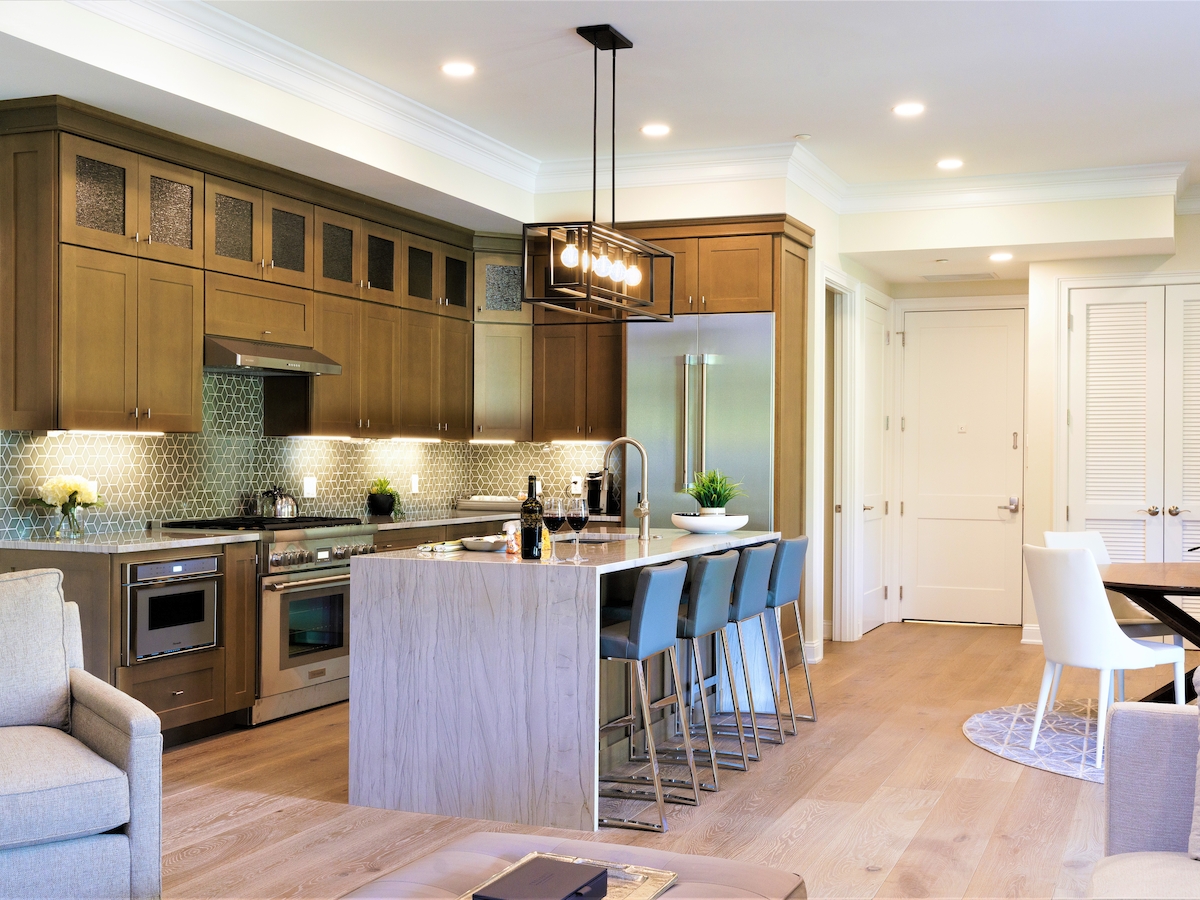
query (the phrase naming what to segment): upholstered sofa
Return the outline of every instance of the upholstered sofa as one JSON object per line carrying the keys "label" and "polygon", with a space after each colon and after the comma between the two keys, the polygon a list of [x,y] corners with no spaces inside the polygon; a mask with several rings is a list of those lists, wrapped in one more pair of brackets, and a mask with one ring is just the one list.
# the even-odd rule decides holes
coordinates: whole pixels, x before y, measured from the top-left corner
{"label": "upholstered sofa", "polygon": [[153,898],[161,895],[161,775],[162,741],[159,718],[144,705],[84,671],[78,606],[63,601],[59,570],[34,570],[0,575],[0,795],[0,898]]}
{"label": "upholstered sofa", "polygon": [[665,900],[697,900],[704,897],[727,900],[802,900],[807,897],[803,879],[798,875],[762,866],[716,858],[674,853],[650,848],[511,833],[476,833],[461,839],[409,865],[381,877],[346,896],[345,900],[400,900],[404,898],[457,898],[531,852],[545,852],[669,870],[677,873],[677,881],[664,895]]}
{"label": "upholstered sofa", "polygon": [[1196,794],[1197,753],[1200,748],[1200,723],[1196,707],[1149,703],[1116,703],[1109,712],[1107,756],[1105,762],[1105,855],[1095,866],[1090,895],[1097,898],[1154,898],[1200,898],[1200,858],[1200,823]]}

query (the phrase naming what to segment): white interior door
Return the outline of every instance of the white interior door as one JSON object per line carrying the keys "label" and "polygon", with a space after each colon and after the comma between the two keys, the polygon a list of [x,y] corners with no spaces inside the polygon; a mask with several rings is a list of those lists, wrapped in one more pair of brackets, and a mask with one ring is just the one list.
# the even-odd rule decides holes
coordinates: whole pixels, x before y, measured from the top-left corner
{"label": "white interior door", "polygon": [[885,443],[887,311],[868,301],[864,305],[862,356],[863,360],[863,499],[861,524],[862,606],[862,633],[869,631],[885,622],[885,544],[886,460]]}
{"label": "white interior door", "polygon": [[[1129,288],[1074,289],[1070,293],[1069,346],[1069,528],[1100,531],[1114,561],[1164,561],[1164,405],[1165,289],[1161,285]],[[1178,364],[1186,338],[1182,331],[1185,307],[1182,301],[1175,306],[1176,334],[1171,338]],[[1180,505],[1182,471],[1177,457],[1171,502]],[[1182,425],[1182,392],[1171,417]],[[1190,492],[1200,502],[1200,490]]]}
{"label": "white interior door", "polygon": [[[1188,553],[1190,549],[1200,545],[1200,285],[1174,285],[1166,287],[1165,306],[1164,379],[1164,433],[1163,550],[1164,562],[1200,561],[1200,552]],[[1194,614],[1200,610],[1200,598],[1186,598],[1181,601]]]}
{"label": "white interior door", "polygon": [[[912,312],[904,314],[902,440],[901,577],[901,617],[906,619],[1019,625],[1021,619],[1024,378],[1024,311],[1018,309]],[[1016,511],[1008,510],[1009,499],[1016,500]]]}

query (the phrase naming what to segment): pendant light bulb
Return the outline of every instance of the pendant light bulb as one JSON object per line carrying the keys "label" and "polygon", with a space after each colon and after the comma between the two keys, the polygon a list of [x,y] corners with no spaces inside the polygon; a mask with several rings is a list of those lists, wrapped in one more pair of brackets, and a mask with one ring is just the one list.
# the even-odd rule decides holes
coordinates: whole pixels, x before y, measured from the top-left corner
{"label": "pendant light bulb", "polygon": [[635,287],[641,283],[642,279],[642,274],[636,265],[630,265],[627,269],[625,275],[625,284],[630,287]]}
{"label": "pendant light bulb", "polygon": [[561,253],[560,258],[563,265],[569,268],[574,268],[579,264],[580,256],[578,246],[577,232],[571,231],[568,236],[568,240]]}
{"label": "pendant light bulb", "polygon": [[585,250],[581,255],[581,264],[582,272],[586,273],[589,269],[591,265],[591,255]]}
{"label": "pendant light bulb", "polygon": [[627,269],[622,257],[618,256],[611,266],[610,277],[614,282],[619,284],[625,280]]}
{"label": "pendant light bulb", "polygon": [[594,260],[594,270],[596,275],[600,277],[608,277],[612,268],[612,264],[607,255],[607,248],[604,248],[599,257]]}

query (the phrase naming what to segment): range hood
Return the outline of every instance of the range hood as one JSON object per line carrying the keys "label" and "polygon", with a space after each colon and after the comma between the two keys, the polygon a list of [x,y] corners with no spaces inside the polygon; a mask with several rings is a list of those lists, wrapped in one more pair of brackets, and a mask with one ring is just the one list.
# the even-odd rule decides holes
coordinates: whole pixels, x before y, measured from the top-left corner
{"label": "range hood", "polygon": [[321,353],[309,348],[221,337],[205,336],[204,368],[209,371],[247,375],[341,375],[342,366]]}

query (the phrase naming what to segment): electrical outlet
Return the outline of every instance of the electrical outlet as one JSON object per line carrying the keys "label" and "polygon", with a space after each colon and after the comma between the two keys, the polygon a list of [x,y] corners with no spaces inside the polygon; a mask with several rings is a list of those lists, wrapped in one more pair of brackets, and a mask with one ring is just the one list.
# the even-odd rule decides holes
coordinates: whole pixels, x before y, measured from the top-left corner
{"label": "electrical outlet", "polygon": [[570,490],[572,495],[579,496],[583,494],[583,484],[584,480],[583,476],[571,476],[571,483]]}
{"label": "electrical outlet", "polygon": [[419,494],[419,478],[418,474],[413,473],[411,477],[411,494]]}
{"label": "electrical outlet", "polygon": [[303,498],[317,498],[317,478],[314,476],[303,476]]}

